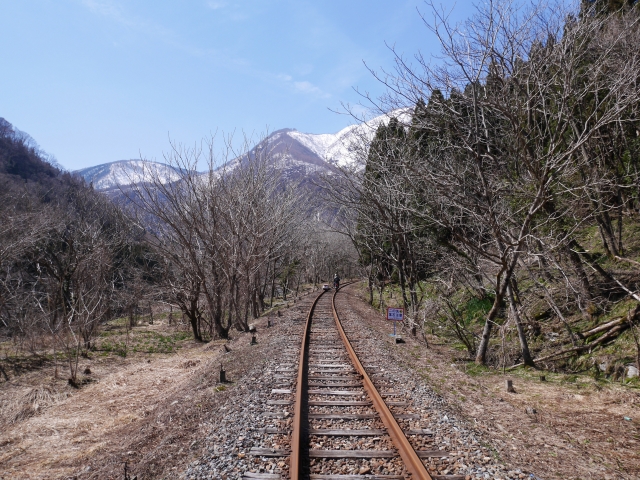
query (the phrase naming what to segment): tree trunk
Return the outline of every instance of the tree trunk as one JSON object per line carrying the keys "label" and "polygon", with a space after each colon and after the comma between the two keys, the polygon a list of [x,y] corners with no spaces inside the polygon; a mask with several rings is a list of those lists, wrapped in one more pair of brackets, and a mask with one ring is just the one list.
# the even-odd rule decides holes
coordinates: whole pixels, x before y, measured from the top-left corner
{"label": "tree trunk", "polygon": [[530,353],[526,336],[517,308],[513,293],[511,282],[510,282],[507,288],[507,292],[510,305],[516,326],[521,347],[523,363],[528,366],[535,367],[535,364]]}
{"label": "tree trunk", "polygon": [[270,300],[270,308],[274,307],[273,306],[273,302],[275,294],[275,283],[276,279],[275,266],[275,260],[274,262],[274,271],[272,277],[271,285]]}
{"label": "tree trunk", "polygon": [[620,255],[617,247],[617,242],[613,231],[613,227],[611,219],[607,212],[603,212],[602,214],[596,215],[596,219],[598,224],[601,237],[606,250],[610,257]]}
{"label": "tree trunk", "polygon": [[397,266],[403,302],[403,306],[406,312],[408,312],[409,304],[406,293],[406,280],[402,250],[399,244],[396,245],[397,257]]}
{"label": "tree trunk", "polygon": [[228,339],[228,333],[230,326],[229,321],[226,326],[222,324],[223,313],[222,304],[222,290],[219,284],[216,287],[216,300],[215,304],[216,306],[214,316],[216,332],[219,338]]}
{"label": "tree trunk", "polygon": [[191,314],[187,314],[188,317],[191,325],[194,337],[195,340],[201,342],[202,338],[199,329],[199,323],[197,315]]}
{"label": "tree trunk", "polygon": [[475,361],[477,364],[484,365],[486,364],[486,357],[488,349],[490,337],[494,320],[498,314],[502,305],[502,300],[503,300],[501,292],[497,292],[491,309],[487,316],[483,331],[481,340],[476,355]]}
{"label": "tree trunk", "polygon": [[573,245],[569,244],[565,251],[569,258],[573,267],[574,271],[580,282],[581,293],[585,300],[578,298],[578,305],[584,317],[589,320],[593,319],[591,314],[593,301],[589,279],[584,269],[583,264],[578,254],[572,249]]}

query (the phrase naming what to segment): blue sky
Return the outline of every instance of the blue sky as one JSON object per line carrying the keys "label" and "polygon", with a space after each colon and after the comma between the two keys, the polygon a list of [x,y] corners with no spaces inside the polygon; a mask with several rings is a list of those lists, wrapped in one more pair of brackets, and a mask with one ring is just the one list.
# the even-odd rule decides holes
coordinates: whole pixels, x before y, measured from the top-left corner
{"label": "blue sky", "polygon": [[[349,116],[332,113],[344,102],[355,104],[360,100],[353,87],[378,95],[384,90],[363,65],[363,61],[375,69],[392,67],[393,57],[385,45],[385,41],[406,54],[438,52],[437,46],[415,9],[427,12],[426,4],[417,0],[245,0],[182,0],[178,1],[122,0],[0,0],[0,115],[31,136],[65,168],[72,170],[117,160],[142,157],[162,161],[162,152],[168,149],[170,137],[182,143],[193,143],[216,131],[257,133],[287,127],[310,133],[333,133],[353,122]],[[457,1],[453,15],[462,19],[471,14],[471,0]]]}

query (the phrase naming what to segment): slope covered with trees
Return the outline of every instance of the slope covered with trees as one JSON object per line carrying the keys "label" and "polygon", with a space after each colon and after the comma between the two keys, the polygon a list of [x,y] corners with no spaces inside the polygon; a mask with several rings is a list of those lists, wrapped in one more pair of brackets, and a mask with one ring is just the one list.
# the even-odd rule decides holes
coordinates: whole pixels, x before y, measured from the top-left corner
{"label": "slope covered with trees", "polygon": [[[353,246],[318,220],[310,200],[311,187],[299,188],[299,182],[283,178],[277,160],[282,153],[263,141],[257,149],[247,141],[245,153],[239,156],[229,151],[230,158],[238,160],[222,171],[210,148],[203,151],[173,146],[166,162],[182,175],[171,182],[150,162],[140,161],[146,182],[134,182],[121,192],[127,201],[113,202],[107,195],[95,191],[81,178],[60,170],[32,139],[2,119],[0,135],[0,335],[10,338],[21,354],[50,355],[68,365],[70,384],[77,385],[79,358],[97,347],[95,339],[105,322],[124,316],[129,327],[134,327],[140,313],[148,313],[153,305],[181,311],[197,342],[229,337],[230,329],[248,331],[250,321],[274,305],[274,298],[296,294],[302,283],[318,283],[337,270],[344,275],[354,263]],[[210,168],[203,175],[196,170],[200,160]]]}
{"label": "slope covered with trees", "polygon": [[134,258],[142,239],[142,232],[115,205],[51,163],[49,157],[40,150],[32,139],[2,120],[0,134],[0,264],[0,329],[26,351],[33,353],[49,349],[65,353],[72,383],[76,382],[78,358],[81,351],[92,347],[95,335],[101,323],[123,309],[126,289],[133,276],[136,265]]}
{"label": "slope covered with trees", "polygon": [[[478,363],[508,366],[516,364],[553,366],[552,361],[592,351],[619,337],[625,346],[617,357],[621,364],[639,362],[640,284],[640,50],[640,12],[633,2],[586,2],[572,11],[540,4],[527,6],[497,1],[480,8],[465,25],[451,25],[443,12],[433,9],[434,21],[427,24],[440,40],[443,59],[435,64],[417,54],[412,62],[398,55],[395,73],[379,76],[389,90],[380,100],[370,99],[380,110],[412,109],[412,120],[403,126],[396,120],[379,127],[370,148],[362,150],[363,173],[345,172],[342,184],[331,188],[332,198],[352,210],[351,236],[368,271],[370,301],[381,304],[396,287],[412,328],[452,338]],[[592,368],[595,360],[591,359],[575,368]]]}

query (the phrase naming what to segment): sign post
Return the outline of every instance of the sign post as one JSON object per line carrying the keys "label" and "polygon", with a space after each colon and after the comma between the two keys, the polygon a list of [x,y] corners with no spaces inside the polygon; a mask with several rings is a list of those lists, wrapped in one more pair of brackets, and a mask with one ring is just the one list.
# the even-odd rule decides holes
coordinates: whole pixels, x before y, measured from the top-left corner
{"label": "sign post", "polygon": [[396,337],[396,321],[404,321],[404,308],[397,308],[387,307],[387,320],[393,321],[394,329],[393,337]]}

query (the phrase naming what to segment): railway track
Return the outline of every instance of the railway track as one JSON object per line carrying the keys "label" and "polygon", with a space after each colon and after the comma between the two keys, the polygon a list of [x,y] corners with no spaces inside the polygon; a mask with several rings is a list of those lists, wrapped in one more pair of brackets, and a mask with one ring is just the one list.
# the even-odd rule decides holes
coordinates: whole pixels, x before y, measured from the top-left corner
{"label": "railway track", "polygon": [[[434,435],[430,431],[409,426],[421,417],[415,413],[404,413],[410,401],[403,391],[385,389],[385,381],[373,381],[367,370],[371,370],[358,356],[357,338],[349,338],[343,329],[335,304],[337,292],[319,294],[308,311],[300,346],[282,353],[292,363],[276,369],[275,384],[266,403],[277,411],[266,414],[277,420],[274,426],[262,429],[262,433],[277,438],[281,448],[252,448],[249,455],[273,460],[287,473],[245,473],[243,479],[282,480],[286,479],[335,480],[363,479],[376,480],[424,479],[447,480],[465,480],[465,475],[430,475],[424,464],[433,459],[448,456],[443,450],[415,448],[416,438]],[[293,406],[293,419],[287,420],[288,410]]]}

